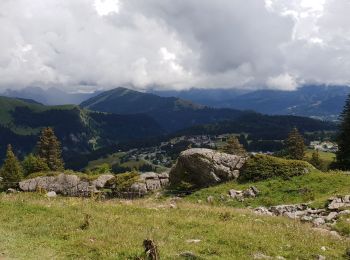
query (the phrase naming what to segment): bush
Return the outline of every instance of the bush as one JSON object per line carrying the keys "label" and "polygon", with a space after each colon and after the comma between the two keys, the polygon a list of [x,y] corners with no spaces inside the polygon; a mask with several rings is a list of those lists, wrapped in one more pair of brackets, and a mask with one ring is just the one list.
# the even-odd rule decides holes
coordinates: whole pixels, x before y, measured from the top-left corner
{"label": "bush", "polygon": [[132,172],[121,174],[116,175],[116,176],[107,182],[107,187],[109,187],[115,190],[120,191],[125,191],[129,190],[132,184],[136,183],[139,179],[140,176],[139,173],[132,171],[134,172]]}
{"label": "bush", "polygon": [[313,167],[308,163],[304,161],[292,160],[284,159],[266,155],[256,155],[248,159],[240,174],[240,181],[256,181],[263,180],[271,178],[280,177],[284,179],[288,179],[292,177],[302,175],[308,173]]}

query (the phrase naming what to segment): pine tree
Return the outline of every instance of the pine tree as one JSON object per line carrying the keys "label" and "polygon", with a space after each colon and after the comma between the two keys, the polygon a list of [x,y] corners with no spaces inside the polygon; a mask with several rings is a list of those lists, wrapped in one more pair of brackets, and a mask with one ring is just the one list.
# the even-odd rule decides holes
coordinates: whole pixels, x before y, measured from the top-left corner
{"label": "pine tree", "polygon": [[298,160],[303,160],[305,155],[305,147],[304,140],[302,136],[299,132],[297,128],[293,128],[293,129],[289,134],[287,139],[285,142],[286,146],[286,150],[288,158]]}
{"label": "pine tree", "polygon": [[34,154],[30,154],[26,156],[22,162],[22,168],[23,166],[25,176],[27,176],[32,173],[43,172],[50,170],[46,162],[41,157],[33,155]]}
{"label": "pine tree", "polygon": [[222,149],[223,152],[230,154],[238,155],[242,156],[246,156],[247,154],[247,153],[243,146],[242,146],[237,138],[238,137],[232,136],[230,137],[229,137],[226,144]]}
{"label": "pine tree", "polygon": [[342,113],[340,117],[341,120],[340,129],[337,140],[339,150],[338,151],[336,155],[337,163],[337,167],[344,170],[349,170],[350,168],[350,94],[347,99]]}
{"label": "pine tree", "polygon": [[3,183],[4,181],[4,187],[7,188],[11,187],[16,186],[16,183],[20,181],[23,176],[23,171],[21,167],[20,163],[15,155],[12,150],[12,146],[8,145],[7,149],[6,158],[2,167],[0,171],[0,175],[2,178]]}
{"label": "pine tree", "polygon": [[50,170],[56,171],[63,170],[64,168],[64,164],[61,155],[61,145],[56,136],[52,128],[48,127],[43,129],[41,135],[37,144],[37,155],[44,160],[44,161],[48,166]]}

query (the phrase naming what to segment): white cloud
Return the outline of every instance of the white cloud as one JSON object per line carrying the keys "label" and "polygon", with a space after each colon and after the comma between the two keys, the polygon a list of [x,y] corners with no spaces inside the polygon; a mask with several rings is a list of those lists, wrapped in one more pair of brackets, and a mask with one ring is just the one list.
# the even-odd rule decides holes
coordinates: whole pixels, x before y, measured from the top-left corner
{"label": "white cloud", "polygon": [[33,85],[45,86],[58,85],[73,91],[80,85],[83,92],[85,87],[110,88],[121,85],[133,85],[138,88],[145,88],[156,85],[164,88],[213,87],[257,87],[280,88],[288,90],[295,88],[299,82],[338,83],[349,83],[350,59],[350,2],[346,0],[276,0],[254,1],[222,0],[188,0],[184,1],[162,0],[77,0],[73,1],[51,0],[2,0],[0,6],[0,89]]}
{"label": "white cloud", "polygon": [[295,78],[288,74],[283,74],[273,77],[269,77],[266,83],[269,88],[274,89],[293,90],[295,90],[297,86],[297,82],[296,82]]}

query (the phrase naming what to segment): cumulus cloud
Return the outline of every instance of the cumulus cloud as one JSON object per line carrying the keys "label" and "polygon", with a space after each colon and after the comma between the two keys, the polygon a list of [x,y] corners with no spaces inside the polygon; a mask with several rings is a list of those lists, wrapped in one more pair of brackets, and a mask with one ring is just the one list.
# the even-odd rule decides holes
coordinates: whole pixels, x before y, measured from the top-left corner
{"label": "cumulus cloud", "polygon": [[184,1],[162,0],[76,0],[72,1],[52,0],[1,0],[0,5],[0,32],[2,36],[0,43],[0,89],[9,88],[17,88],[33,85],[46,87],[55,85],[72,91],[93,88],[110,88],[122,85],[132,86],[141,89],[157,86],[161,88],[222,87],[276,88],[290,90],[305,82],[348,84],[349,80],[350,57],[349,0],[257,0],[249,1],[227,0],[188,0]]}

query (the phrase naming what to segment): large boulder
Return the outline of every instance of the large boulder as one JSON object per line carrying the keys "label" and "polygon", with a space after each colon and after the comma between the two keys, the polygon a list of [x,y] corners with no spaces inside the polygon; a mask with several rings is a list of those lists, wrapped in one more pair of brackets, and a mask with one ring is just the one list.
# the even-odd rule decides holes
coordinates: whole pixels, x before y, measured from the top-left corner
{"label": "large boulder", "polygon": [[208,149],[194,148],[182,152],[179,157],[175,166],[171,170],[169,174],[169,180],[171,185],[177,186],[184,182],[194,185],[196,187],[207,187],[222,182],[239,178],[239,171],[246,162],[246,158],[241,156],[228,154]]}

